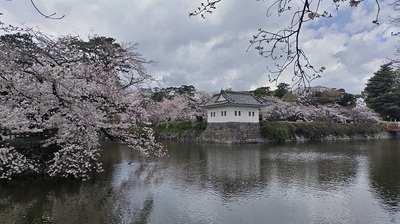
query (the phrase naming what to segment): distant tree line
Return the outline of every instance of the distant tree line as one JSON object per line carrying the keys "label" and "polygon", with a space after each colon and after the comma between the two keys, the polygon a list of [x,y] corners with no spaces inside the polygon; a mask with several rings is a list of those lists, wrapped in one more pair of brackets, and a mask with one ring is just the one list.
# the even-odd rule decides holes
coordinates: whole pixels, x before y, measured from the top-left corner
{"label": "distant tree line", "polygon": [[[277,121],[311,121],[332,122],[347,123],[345,122],[362,123],[374,123],[379,121],[379,116],[372,110],[364,105],[361,95],[355,95],[348,93],[343,89],[339,89],[323,87],[314,87],[303,89],[291,90],[288,83],[279,83],[276,90],[271,90],[270,87],[259,87],[254,90],[246,91],[252,93],[266,104],[266,107],[262,108],[262,120]],[[177,120],[181,121],[194,120],[201,120],[206,118],[206,112],[199,106],[211,98],[211,94],[202,91],[198,91],[193,85],[183,85],[178,87],[155,88],[151,98],[151,102],[147,108],[150,116],[149,120],[154,124],[166,121],[172,121]]]}
{"label": "distant tree line", "polygon": [[164,88],[156,87],[153,88],[154,92],[152,96],[152,99],[157,102],[160,102],[165,99],[171,99],[178,95],[185,95],[193,97],[196,90],[194,86],[192,85],[182,85],[179,87],[168,87]]}
{"label": "distant tree line", "polygon": [[361,95],[356,95],[348,93],[342,88],[340,89],[322,87],[318,88],[316,87],[312,87],[297,89],[292,91],[289,84],[285,83],[279,83],[276,90],[270,90],[270,87],[260,87],[254,90],[249,91],[247,92],[253,93],[256,97],[260,99],[273,96],[288,102],[300,102],[305,104],[320,105],[333,104],[337,104],[341,106],[355,106],[356,102],[356,99],[361,97]]}

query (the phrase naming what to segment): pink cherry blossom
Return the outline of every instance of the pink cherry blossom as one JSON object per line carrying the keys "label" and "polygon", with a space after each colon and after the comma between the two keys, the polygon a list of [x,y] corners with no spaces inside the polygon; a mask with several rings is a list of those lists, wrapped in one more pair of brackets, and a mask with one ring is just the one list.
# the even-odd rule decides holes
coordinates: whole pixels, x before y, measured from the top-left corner
{"label": "pink cherry blossom", "polygon": [[139,94],[141,86],[154,81],[153,77],[146,72],[145,65],[153,63],[137,53],[135,44],[119,44],[110,38],[94,36],[87,40],[83,40],[75,36],[52,37],[41,32],[31,30],[25,34],[20,34],[5,36],[0,41],[0,129],[10,130],[14,132],[39,132],[46,129],[57,129],[57,133],[43,142],[44,146],[56,145],[60,148],[43,164],[29,157],[24,150],[15,149],[10,146],[3,146],[0,150],[0,178],[8,178],[24,172],[33,173],[38,172],[38,167],[44,165],[43,173],[52,176],[71,177],[87,179],[93,174],[102,171],[101,165],[98,161],[100,154],[99,136],[103,135],[114,140],[118,140],[139,151],[145,155],[163,155],[163,148],[155,141],[152,129],[146,127],[149,123],[149,115],[141,104],[143,100],[143,95]]}

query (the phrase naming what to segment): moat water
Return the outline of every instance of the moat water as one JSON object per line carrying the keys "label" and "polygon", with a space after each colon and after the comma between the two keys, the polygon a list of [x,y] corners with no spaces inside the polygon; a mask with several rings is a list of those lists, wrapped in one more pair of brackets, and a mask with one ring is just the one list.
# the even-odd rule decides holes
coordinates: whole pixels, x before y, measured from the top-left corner
{"label": "moat water", "polygon": [[105,143],[102,157],[105,172],[88,181],[65,180],[61,181],[35,180],[0,182],[0,223],[169,223],[173,224],[186,223],[358,223],[400,223],[400,139],[389,139],[387,140],[371,140],[273,145],[269,144],[239,145],[207,144],[165,143],[169,156],[162,158],[143,158],[136,152],[116,143]]}

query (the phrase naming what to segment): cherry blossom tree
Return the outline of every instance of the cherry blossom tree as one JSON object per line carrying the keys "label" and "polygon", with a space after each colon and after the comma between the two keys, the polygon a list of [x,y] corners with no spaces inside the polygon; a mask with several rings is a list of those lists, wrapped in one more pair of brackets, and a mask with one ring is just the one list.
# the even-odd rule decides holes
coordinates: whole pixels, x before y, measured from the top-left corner
{"label": "cherry blossom tree", "polygon": [[202,104],[206,103],[212,96],[213,94],[203,91],[199,90],[196,90],[195,94],[193,98],[197,103]]}
{"label": "cherry blossom tree", "polygon": [[346,122],[363,123],[375,123],[380,121],[378,114],[364,105],[348,106],[346,107],[336,104],[316,105],[297,102],[287,102],[275,97],[268,97],[265,102],[267,106],[261,109],[262,116],[263,120],[278,121],[308,121],[331,122],[337,122],[342,123]]}
{"label": "cherry blossom tree", "polygon": [[99,135],[102,134],[112,140],[118,140],[147,156],[151,154],[162,155],[164,150],[154,139],[152,129],[148,127],[148,114],[141,105],[141,96],[138,92],[142,85],[154,81],[153,77],[146,72],[145,66],[154,62],[146,59],[138,53],[135,44],[118,44],[111,38],[96,36],[90,37],[87,41],[72,35],[57,37],[50,36],[38,31],[31,30],[25,33],[10,34],[0,36],[0,128],[18,132],[40,132],[47,129],[56,129],[57,133],[43,142],[43,147],[54,145],[58,146],[45,161],[28,154],[25,150],[18,149],[9,144],[0,148],[0,178],[10,178],[18,174],[41,172],[45,175],[86,179],[103,170],[98,160],[100,155]]}
{"label": "cherry blossom tree", "polygon": [[192,114],[191,112],[191,108],[189,107],[188,106],[190,98],[180,95],[179,95],[169,99],[165,99],[160,102],[157,102],[153,104],[150,110],[151,112],[151,122],[155,124],[163,121],[178,120],[188,120],[190,119]]}
{"label": "cherry blossom tree", "polygon": [[263,118],[264,119],[272,121],[290,121],[305,120],[305,114],[307,111],[303,105],[299,103],[295,102],[287,102],[283,101],[278,98],[274,97],[269,97],[265,102],[267,106],[262,108],[261,111]]}
{"label": "cherry blossom tree", "polygon": [[205,111],[198,106],[207,101],[212,95],[203,91],[195,91],[193,96],[185,94],[179,95],[169,98],[165,98],[159,102],[155,101],[149,106],[148,110],[150,115],[150,119],[151,123],[155,124],[159,123],[163,121],[178,120],[190,120],[195,117],[200,117],[204,116]]}
{"label": "cherry blossom tree", "polygon": [[356,123],[377,123],[381,120],[378,114],[371,109],[369,108],[365,105],[357,105],[357,106],[349,108],[344,108],[344,111],[341,112],[342,115],[347,117],[350,120]]}

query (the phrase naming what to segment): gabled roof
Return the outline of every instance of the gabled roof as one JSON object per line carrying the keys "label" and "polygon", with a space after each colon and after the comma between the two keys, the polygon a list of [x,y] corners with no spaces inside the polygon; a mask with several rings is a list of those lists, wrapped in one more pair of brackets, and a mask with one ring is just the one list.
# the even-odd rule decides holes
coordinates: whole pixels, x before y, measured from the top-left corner
{"label": "gabled roof", "polygon": [[238,106],[253,107],[260,108],[265,106],[262,102],[255,97],[252,93],[242,92],[229,91],[221,90],[222,91],[218,94],[213,95],[211,99],[201,106],[201,107],[206,108],[211,108],[225,106]]}

